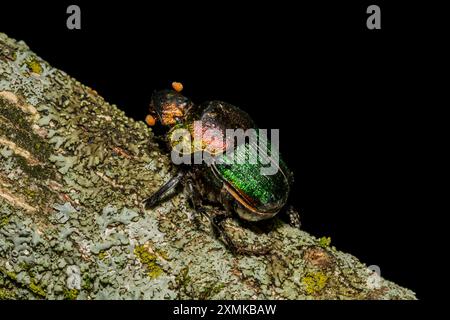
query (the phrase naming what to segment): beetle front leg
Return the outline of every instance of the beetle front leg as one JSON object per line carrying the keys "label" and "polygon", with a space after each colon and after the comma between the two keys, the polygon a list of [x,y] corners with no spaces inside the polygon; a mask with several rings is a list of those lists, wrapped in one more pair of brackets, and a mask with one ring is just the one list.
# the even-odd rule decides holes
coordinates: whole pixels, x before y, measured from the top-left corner
{"label": "beetle front leg", "polygon": [[175,188],[176,188],[183,179],[186,173],[185,171],[181,170],[173,177],[157,191],[151,196],[148,199],[144,200],[145,206],[145,208],[150,208],[156,205],[157,204]]}
{"label": "beetle front leg", "polygon": [[187,192],[186,196],[187,196],[190,203],[195,211],[202,211],[203,209],[201,196],[199,192],[195,186],[195,184],[192,177],[188,176],[186,179],[186,189],[185,189]]}

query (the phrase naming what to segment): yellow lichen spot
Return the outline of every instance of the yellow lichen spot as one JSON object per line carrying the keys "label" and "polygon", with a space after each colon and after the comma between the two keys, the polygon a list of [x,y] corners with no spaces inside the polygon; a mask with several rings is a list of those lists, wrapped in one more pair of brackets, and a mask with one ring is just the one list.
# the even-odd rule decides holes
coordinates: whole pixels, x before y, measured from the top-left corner
{"label": "yellow lichen spot", "polygon": [[156,266],[151,267],[149,272],[146,274],[152,279],[154,279],[158,277],[162,274],[162,270],[159,266],[155,265]]}
{"label": "yellow lichen spot", "polygon": [[155,279],[163,273],[163,271],[159,265],[157,263],[157,256],[154,254],[150,253],[148,249],[144,246],[137,246],[134,250],[134,254],[138,257],[139,261],[147,268],[147,274],[151,279]]}
{"label": "yellow lichen spot", "polygon": [[70,290],[65,290],[64,293],[65,299],[70,300],[76,300],[78,296],[79,292],[77,289],[72,289]]}
{"label": "yellow lichen spot", "polygon": [[329,247],[331,243],[331,238],[329,237],[321,237],[319,240],[319,246],[324,247],[322,248]]}
{"label": "yellow lichen spot", "polygon": [[106,257],[106,252],[102,250],[102,251],[99,252],[98,255],[99,260],[104,260]]}
{"label": "yellow lichen spot", "polygon": [[310,295],[315,294],[321,291],[325,286],[327,282],[328,278],[328,277],[325,273],[321,272],[310,272],[312,273],[308,273],[302,280],[302,284],[303,283],[305,287],[306,293]]}
{"label": "yellow lichen spot", "polygon": [[180,92],[183,90],[183,86],[182,83],[178,82],[172,82],[172,87],[175,91]]}
{"label": "yellow lichen spot", "polygon": [[29,286],[29,289],[34,293],[44,298],[46,297],[46,292],[39,286],[35,284],[33,280],[32,280]]}
{"label": "yellow lichen spot", "polygon": [[42,72],[42,65],[41,67],[40,63],[33,59],[34,60],[27,61],[26,63],[30,71],[37,74],[41,74]]}
{"label": "yellow lichen spot", "polygon": [[1,228],[5,226],[9,223],[9,219],[6,215],[5,217],[0,218],[0,228]]}
{"label": "yellow lichen spot", "polygon": [[8,290],[0,288],[0,300],[11,300],[15,299],[15,294],[12,292]]}

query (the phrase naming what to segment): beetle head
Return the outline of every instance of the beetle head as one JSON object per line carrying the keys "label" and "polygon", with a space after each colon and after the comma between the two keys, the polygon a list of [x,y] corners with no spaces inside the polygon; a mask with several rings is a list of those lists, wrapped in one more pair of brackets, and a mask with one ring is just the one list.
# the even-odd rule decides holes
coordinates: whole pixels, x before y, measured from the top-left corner
{"label": "beetle head", "polygon": [[146,117],[146,122],[150,125],[154,125],[157,119],[160,121],[162,125],[167,126],[172,126],[183,121],[188,112],[193,106],[192,101],[184,96],[180,93],[174,90],[161,90],[163,91],[158,91],[153,94],[151,99],[150,108],[149,106],[150,115]]}

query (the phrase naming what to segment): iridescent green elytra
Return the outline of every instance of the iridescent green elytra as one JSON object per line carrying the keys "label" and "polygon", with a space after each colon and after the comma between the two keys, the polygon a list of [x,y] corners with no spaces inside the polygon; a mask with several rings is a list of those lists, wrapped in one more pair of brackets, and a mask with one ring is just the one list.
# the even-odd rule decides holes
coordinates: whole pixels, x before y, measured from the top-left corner
{"label": "iridescent green elytra", "polygon": [[[239,215],[247,220],[260,220],[261,216],[256,213],[264,213],[265,218],[271,216],[277,213],[283,207],[287,200],[289,192],[290,176],[286,176],[287,168],[280,158],[279,163],[280,169],[273,175],[261,175],[261,168],[268,166],[267,161],[272,160],[267,155],[266,157],[258,156],[254,162],[249,161],[251,152],[256,152],[257,146],[250,143],[238,145],[235,151],[231,156],[223,155],[220,159],[224,162],[214,163],[211,170],[216,173],[216,177],[221,179],[236,191],[256,212],[251,212],[254,214],[244,214],[238,211]],[[262,157],[266,161],[260,161]]]}

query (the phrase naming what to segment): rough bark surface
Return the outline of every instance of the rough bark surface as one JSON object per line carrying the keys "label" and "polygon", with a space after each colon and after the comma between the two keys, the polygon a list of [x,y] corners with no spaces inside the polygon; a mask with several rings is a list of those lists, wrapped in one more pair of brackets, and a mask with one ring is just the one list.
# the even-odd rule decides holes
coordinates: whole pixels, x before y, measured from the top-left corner
{"label": "rough bark surface", "polygon": [[238,220],[229,220],[226,226],[235,241],[251,246],[269,246],[272,250],[265,256],[234,256],[213,234],[207,219],[200,217],[198,222],[183,193],[152,210],[142,210],[140,203],[170,177],[170,158],[158,148],[151,130],[143,122],[130,119],[117,107],[109,104],[93,90],[81,84],[63,72],[54,68],[37,56],[22,42],[17,42],[0,33],[0,299],[290,299],[415,299],[414,293],[376,275],[352,255],[340,252],[330,244],[327,238],[317,239],[305,232],[291,227],[277,219],[258,229],[242,225]]}

